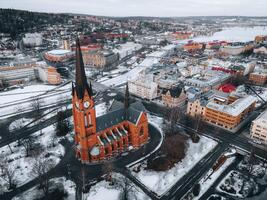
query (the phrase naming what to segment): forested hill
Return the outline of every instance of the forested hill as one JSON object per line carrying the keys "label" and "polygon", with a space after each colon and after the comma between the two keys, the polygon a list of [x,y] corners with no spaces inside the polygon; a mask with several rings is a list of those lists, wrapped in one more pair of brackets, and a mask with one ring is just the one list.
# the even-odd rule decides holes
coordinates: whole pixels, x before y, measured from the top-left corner
{"label": "forested hill", "polygon": [[9,9],[0,9],[0,33],[8,33],[10,34],[12,38],[16,38],[20,33],[29,32],[33,32],[41,29],[47,25],[59,24],[66,23],[71,17],[70,15],[60,14],[41,13],[37,12],[32,12],[19,10]]}

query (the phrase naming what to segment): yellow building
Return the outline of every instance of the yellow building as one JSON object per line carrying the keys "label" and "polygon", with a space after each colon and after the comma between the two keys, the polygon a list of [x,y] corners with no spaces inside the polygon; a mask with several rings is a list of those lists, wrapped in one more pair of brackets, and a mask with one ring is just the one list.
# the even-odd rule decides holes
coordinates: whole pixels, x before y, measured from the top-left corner
{"label": "yellow building", "polygon": [[200,116],[206,121],[210,123],[221,127],[227,129],[231,130],[238,126],[242,121],[248,114],[250,112],[254,110],[256,101],[256,97],[248,96],[240,98],[235,96],[232,96],[226,93],[215,91],[210,91],[199,97],[192,99],[188,100],[187,110],[187,114],[192,117]]}
{"label": "yellow building", "polygon": [[248,114],[249,113],[254,110],[256,101],[256,97],[251,96],[248,96],[241,98],[229,104],[227,103],[229,102],[221,101],[220,99],[215,101],[210,101],[206,106],[205,119],[206,121],[224,128],[231,130],[238,126],[242,121]]}
{"label": "yellow building", "polygon": [[214,90],[210,90],[210,91],[203,94],[201,94],[195,97],[188,100],[187,109],[187,114],[192,117],[200,116],[203,117],[205,116],[206,108],[207,103],[212,99],[218,98],[227,100],[229,95],[229,94],[220,91]]}

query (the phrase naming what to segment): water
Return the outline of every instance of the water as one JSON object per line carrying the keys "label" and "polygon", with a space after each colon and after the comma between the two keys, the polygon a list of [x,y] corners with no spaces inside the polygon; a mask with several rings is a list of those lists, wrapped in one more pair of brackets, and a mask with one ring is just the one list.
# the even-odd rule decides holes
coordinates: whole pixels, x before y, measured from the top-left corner
{"label": "water", "polygon": [[[253,41],[256,35],[267,35],[267,26],[256,26],[254,27],[240,27],[226,28],[219,32],[214,33],[212,36],[201,36],[191,39],[197,42],[207,42],[215,40],[224,40],[230,42],[244,42]],[[183,40],[185,41],[180,41],[183,43],[189,41],[187,40]]]}

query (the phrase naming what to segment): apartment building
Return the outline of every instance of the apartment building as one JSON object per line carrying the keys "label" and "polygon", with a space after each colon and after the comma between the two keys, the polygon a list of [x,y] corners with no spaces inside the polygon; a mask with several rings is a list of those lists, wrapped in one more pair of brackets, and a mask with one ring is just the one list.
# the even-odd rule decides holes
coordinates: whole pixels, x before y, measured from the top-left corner
{"label": "apartment building", "polygon": [[57,72],[56,68],[52,67],[44,66],[39,66],[38,69],[38,75],[39,79],[45,83],[49,84],[54,85],[60,84],[62,81],[60,74]]}
{"label": "apartment building", "polygon": [[238,45],[232,45],[222,46],[220,49],[221,52],[228,55],[238,55],[242,53],[253,49],[253,44],[242,44]]}
{"label": "apartment building", "polygon": [[36,72],[35,74],[36,66],[36,61],[30,60],[32,59],[24,58],[26,59],[18,60],[15,61],[11,63],[10,62],[10,66],[0,66],[0,78],[5,85],[11,86],[17,84],[23,84],[36,79]]}
{"label": "apartment building", "polygon": [[230,79],[231,75],[232,74],[229,74],[222,72],[210,70],[205,70],[202,75],[195,77],[186,79],[184,83],[188,86],[192,86],[200,88],[203,92],[206,92],[213,89],[218,89],[221,85],[225,83]]}
{"label": "apartment building", "polygon": [[193,98],[189,98],[187,106],[187,114],[192,117],[200,116],[203,118],[204,118],[206,110],[206,106],[211,99],[218,98],[223,99],[226,101],[228,98],[229,94],[215,90],[211,90],[205,93],[197,93]]}
{"label": "apartment building", "polygon": [[264,85],[267,81],[267,71],[266,73],[264,72],[252,72],[254,73],[250,73],[249,78],[250,81],[256,84],[260,85]]}
{"label": "apartment building", "polygon": [[183,48],[184,50],[188,51],[192,51],[201,50],[203,48],[203,44],[201,43],[191,42],[189,43],[184,45]]}
{"label": "apartment building", "polygon": [[99,50],[95,51],[93,51],[83,52],[83,56],[84,64],[89,67],[93,67],[99,69],[106,69],[111,68],[113,64],[119,60],[119,58],[118,54],[115,54],[114,52],[106,50],[105,51]]}
{"label": "apartment building", "polygon": [[153,76],[140,74],[137,78],[130,80],[128,80],[128,82],[129,92],[134,95],[141,98],[151,100],[156,98],[159,96],[158,93],[158,84],[154,82],[153,81]]}
{"label": "apartment building", "polygon": [[187,114],[192,117],[200,116],[206,121],[210,123],[221,127],[226,129],[231,130],[238,126],[242,121],[250,112],[254,110],[256,101],[256,97],[250,96],[240,97],[219,91],[212,90],[208,92],[200,95],[188,100],[187,109]]}
{"label": "apartment building", "polygon": [[267,144],[267,110],[264,111],[264,112],[259,115],[256,119],[252,121],[250,132],[250,137],[255,140],[256,140],[265,144]]}
{"label": "apartment building", "polygon": [[216,98],[212,101],[209,101],[206,106],[205,119],[206,121],[219,126],[223,128],[231,130],[238,126],[245,118],[250,112],[254,110],[256,102],[256,97],[250,95],[245,97],[237,99],[237,100],[231,103],[228,103],[228,101],[224,99]]}

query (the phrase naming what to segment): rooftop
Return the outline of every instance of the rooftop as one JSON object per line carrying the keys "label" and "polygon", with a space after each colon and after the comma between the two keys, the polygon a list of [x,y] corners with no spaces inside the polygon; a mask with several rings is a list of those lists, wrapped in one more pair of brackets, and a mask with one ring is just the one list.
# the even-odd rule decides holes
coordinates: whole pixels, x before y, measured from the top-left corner
{"label": "rooftop", "polygon": [[260,114],[253,122],[256,122],[265,124],[267,127],[267,110],[266,110]]}
{"label": "rooftop", "polygon": [[256,102],[257,98],[253,96],[249,95],[249,96],[242,98],[241,98],[237,100],[231,104],[227,105],[221,105],[216,103],[212,101],[208,102],[206,107],[232,116],[237,116],[240,114],[247,108],[255,102]]}
{"label": "rooftop", "polygon": [[51,54],[56,55],[62,55],[67,54],[72,52],[69,50],[58,49],[56,50],[52,50],[46,53],[53,55]]}

